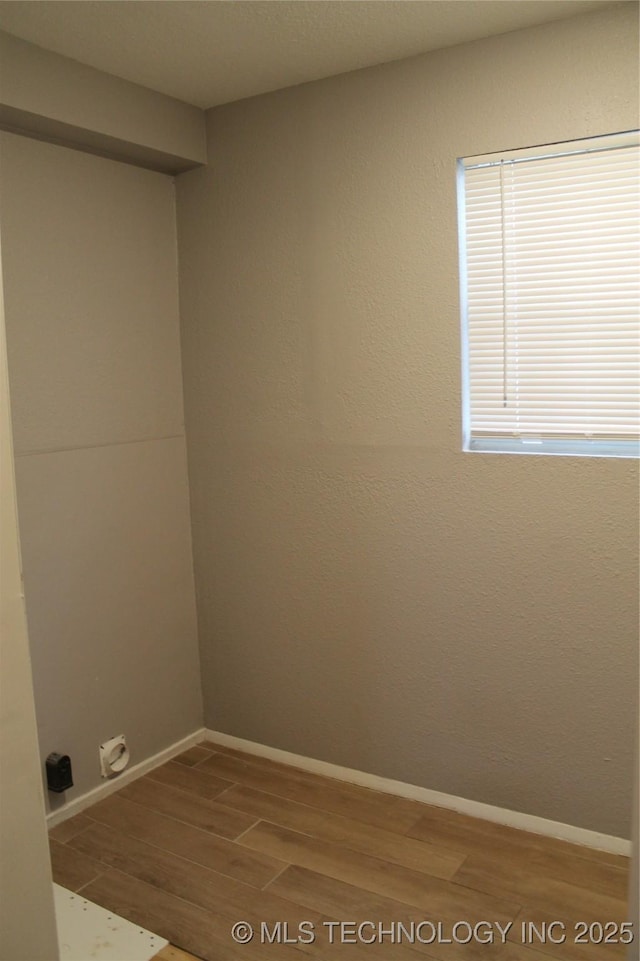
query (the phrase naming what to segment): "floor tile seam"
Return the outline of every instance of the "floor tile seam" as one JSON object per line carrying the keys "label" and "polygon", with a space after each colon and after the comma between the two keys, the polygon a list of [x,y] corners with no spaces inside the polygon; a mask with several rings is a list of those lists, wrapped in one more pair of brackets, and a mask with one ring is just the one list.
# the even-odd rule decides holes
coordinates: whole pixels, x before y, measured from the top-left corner
{"label": "floor tile seam", "polygon": [[[258,891],[262,889],[254,884],[236,876],[217,869],[176,852],[155,842],[130,834],[104,822],[95,820],[95,824],[106,828],[117,833],[122,838],[132,840],[191,865],[204,869],[229,880],[245,885],[253,891]],[[106,868],[102,875],[107,870],[116,870],[138,880],[143,880],[110,864],[101,857],[93,855],[85,855],[91,857]],[[242,852],[249,853],[251,849],[246,846],[241,846]],[[152,882],[143,882],[155,886]],[[277,874],[282,873],[279,867]],[[84,850],[78,852],[85,854]],[[202,832],[206,835],[210,832]],[[220,840],[229,840],[224,838]]]}
{"label": "floor tile seam", "polygon": [[[289,867],[298,867],[318,875],[355,888],[366,894],[379,896],[391,901],[395,901],[413,911],[425,911],[425,906],[406,901],[402,901],[392,895],[370,887],[366,887],[317,869],[310,868],[303,864],[293,862],[279,873],[283,874]],[[513,910],[513,917],[509,919],[514,921],[518,914],[526,905],[506,897],[499,897],[488,892],[462,885],[458,883],[437,878],[431,880],[443,880],[443,884],[450,884],[462,892],[467,891],[475,895],[479,894],[493,901],[503,901],[509,904],[509,913]],[[272,879],[261,889],[264,890],[277,879]]]}
{"label": "floor tile seam", "polygon": [[[122,797],[121,799],[151,813],[168,819],[175,822],[198,831],[209,837],[232,844],[236,842],[237,838],[252,828],[254,824],[240,832],[240,835],[233,837],[228,837],[185,820],[173,814],[158,810],[146,803],[126,797]],[[223,806],[225,811],[232,813],[245,813],[236,811],[229,807]],[[118,797],[118,792],[110,797]],[[96,823],[106,823],[96,820]]]}
{"label": "floor tile seam", "polygon": [[[264,824],[297,834],[312,841],[318,841],[322,843],[334,846],[349,854],[353,854],[368,858],[379,863],[383,867],[399,868],[418,875],[423,876],[428,879],[451,883],[455,874],[461,869],[462,863],[458,866],[451,877],[447,877],[401,863],[361,849],[351,847],[348,841],[339,841],[296,829],[293,829],[267,818],[263,817],[243,833],[242,837],[260,824]],[[266,853],[252,848],[250,850],[256,850],[260,853]],[[276,855],[268,855],[274,857]]]}
{"label": "floor tile seam", "polygon": [[[330,816],[358,822],[367,827],[372,827],[390,834],[396,835],[401,838],[427,844],[432,847],[441,847],[423,839],[410,837],[405,832],[405,828],[401,831],[395,831],[356,816],[341,814],[326,808],[322,808],[296,799],[284,794],[279,794],[267,790],[263,787],[259,787],[243,782],[236,782],[223,790],[221,795],[216,796],[215,801],[219,801],[220,797],[233,787],[246,788],[266,795],[271,798],[282,800],[307,808],[311,811]],[[447,851],[453,850],[447,847]],[[407,827],[406,831],[412,829]]]}
{"label": "floor tile seam", "polygon": [[[370,795],[384,799],[391,807],[397,802],[408,801],[413,804],[422,804],[423,802],[412,800],[393,793],[370,787],[316,772],[310,771],[293,765],[289,765],[258,755],[246,754],[241,757],[222,750],[212,751],[212,756],[225,757],[247,764],[259,770],[265,770],[259,761],[283,766],[301,776],[311,788],[315,780],[319,779],[327,783],[327,787],[331,788],[335,785],[348,792],[354,788],[353,798],[360,797],[359,791],[365,791]],[[198,768],[211,758],[204,758],[193,767]],[[286,777],[286,773],[277,768],[273,773]],[[411,823],[404,831],[409,830],[416,825]],[[424,807],[431,808],[435,806],[424,803]],[[420,813],[415,823],[425,815]]]}

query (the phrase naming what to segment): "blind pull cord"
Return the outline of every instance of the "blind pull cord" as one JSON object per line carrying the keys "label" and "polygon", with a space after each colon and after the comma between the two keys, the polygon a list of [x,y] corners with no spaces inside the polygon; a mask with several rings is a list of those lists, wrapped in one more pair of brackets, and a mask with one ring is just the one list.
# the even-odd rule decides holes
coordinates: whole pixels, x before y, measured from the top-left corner
{"label": "blind pull cord", "polygon": [[505,215],[504,182],[504,161],[500,160],[500,191],[501,225],[501,253],[502,275],[502,315],[503,337],[503,408],[508,407],[507,374],[508,353],[507,338],[507,286],[506,263],[506,244],[505,240],[506,236]]}

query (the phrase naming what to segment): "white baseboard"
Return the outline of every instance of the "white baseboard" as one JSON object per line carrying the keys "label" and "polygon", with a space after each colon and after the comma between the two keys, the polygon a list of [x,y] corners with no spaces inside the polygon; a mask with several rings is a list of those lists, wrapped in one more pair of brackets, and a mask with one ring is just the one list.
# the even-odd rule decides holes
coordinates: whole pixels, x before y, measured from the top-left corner
{"label": "white baseboard", "polygon": [[368,773],[300,755],[212,730],[204,730],[202,737],[225,746],[296,767],[309,772],[319,774],[397,796],[456,811],[460,813],[534,833],[551,837],[615,854],[631,856],[631,841],[556,821],[491,805]]}
{"label": "white baseboard", "polygon": [[116,777],[105,781],[97,787],[70,801],[62,807],[51,812],[46,815],[47,825],[49,829],[53,827],[117,791],[124,786],[140,777],[196,744],[202,741],[206,734],[205,729],[201,728],[152,756],[127,769]]}
{"label": "white baseboard", "polygon": [[389,794],[456,811],[460,813],[534,833],[551,837],[615,854],[631,856],[631,841],[582,828],[452,795],[296,754],[224,733],[201,728],[156,754],[127,769],[120,775],[103,783],[47,815],[47,827],[51,828],[101,800],[196,744],[206,739],[220,744],[308,771]]}

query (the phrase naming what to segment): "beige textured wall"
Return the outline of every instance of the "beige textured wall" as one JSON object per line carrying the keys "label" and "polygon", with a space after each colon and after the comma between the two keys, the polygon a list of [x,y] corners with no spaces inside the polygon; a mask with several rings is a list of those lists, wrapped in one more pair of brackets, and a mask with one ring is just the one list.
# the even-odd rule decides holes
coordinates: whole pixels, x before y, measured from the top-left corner
{"label": "beige textured wall", "polygon": [[[41,756],[55,750],[71,754],[76,786],[65,795],[68,801],[100,783],[98,746],[106,737],[126,733],[134,764],[192,732],[202,721],[184,434],[179,342],[174,184],[167,176],[6,133],[0,136],[3,263],[19,513]],[[63,797],[48,796],[56,808]]]}
{"label": "beige textured wall", "polygon": [[637,470],[634,461],[461,453],[455,157],[629,129],[637,123],[636,8],[625,6],[335,78],[214,109],[208,116],[210,166],[177,178],[184,373],[197,593],[207,725],[232,734],[446,792],[626,837],[630,836],[633,704],[637,678]]}
{"label": "beige textured wall", "polygon": [[158,169],[188,169],[206,161],[204,115],[200,109],[42,48],[0,31],[0,124],[6,128],[17,127],[45,140],[76,143],[96,152],[121,157]]}
{"label": "beige textured wall", "polygon": [[58,948],[48,845],[46,832],[28,639],[23,598],[15,493],[2,284],[0,274],[0,665],[0,845],[0,959],[21,959],[25,961],[57,961]]}

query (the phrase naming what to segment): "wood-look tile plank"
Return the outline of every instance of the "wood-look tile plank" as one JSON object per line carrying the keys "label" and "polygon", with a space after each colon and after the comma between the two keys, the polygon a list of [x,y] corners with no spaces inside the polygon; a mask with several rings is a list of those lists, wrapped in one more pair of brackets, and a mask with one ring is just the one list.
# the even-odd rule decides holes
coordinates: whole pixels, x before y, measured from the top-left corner
{"label": "wood-look tile plank", "polygon": [[313,807],[238,785],[218,796],[217,803],[221,805],[229,805],[233,810],[244,811],[258,819],[265,820],[319,838],[341,844],[346,848],[376,857],[444,879],[450,879],[464,860],[464,855],[391,832],[357,820],[325,812]]}
{"label": "wood-look tile plank", "polygon": [[623,870],[628,870],[629,858],[542,835],[536,834],[471,816],[447,809],[423,805],[422,817],[407,831],[407,836],[442,845],[468,853],[489,854],[500,852],[500,856],[512,854],[518,858],[526,850],[527,856],[532,852],[557,857],[567,856],[614,867]]}
{"label": "wood-look tile plank", "polygon": [[424,912],[402,902],[331,877],[293,864],[267,886],[266,890],[310,909],[318,911],[330,917],[353,921],[373,920],[382,922],[393,921],[409,921],[425,917]]}
{"label": "wood-look tile plank", "polygon": [[391,831],[402,833],[412,826],[416,819],[415,810],[411,802],[352,785],[289,768],[287,773],[228,755],[216,754],[197,766],[196,771],[204,772],[269,793],[378,826]]}
{"label": "wood-look tile plank", "polygon": [[[558,912],[551,913],[526,905],[519,914],[508,938],[515,944],[528,944],[545,957],[561,961],[623,961],[627,956],[627,947],[622,944],[598,944],[594,943],[582,944],[575,941],[580,932],[575,929],[576,920],[564,917]],[[542,944],[536,935],[529,935],[529,928],[523,936],[522,922],[533,922],[540,932],[543,925],[547,925],[547,934]],[[549,928],[554,922],[559,922],[564,927]],[[558,940],[564,935],[563,943],[555,943],[551,936]]]}
{"label": "wood-look tile plank", "polygon": [[522,902],[513,899],[501,898],[473,890],[353,851],[336,844],[314,838],[265,822],[261,822],[240,838],[241,845],[290,863],[303,866],[332,878],[352,884],[366,890],[428,911],[439,918],[477,920],[489,917],[502,921],[514,919]]}
{"label": "wood-look tile plank", "polygon": [[211,868],[259,887],[263,886],[283,869],[285,863],[266,855],[251,852],[238,844],[162,815],[115,795],[91,807],[91,815],[93,819],[131,836]]}
{"label": "wood-look tile plank", "polygon": [[[626,900],[628,891],[629,875],[628,867],[619,867],[564,852],[553,853],[535,848],[529,848],[514,855],[504,852],[499,859],[504,868],[515,871],[524,866],[528,871],[621,900]],[[493,851],[490,856],[490,860],[497,860],[496,855]]]}
{"label": "wood-look tile plank", "polygon": [[188,767],[173,760],[150,771],[147,777],[158,782],[193,795],[212,800],[225,790],[232,786],[232,781],[222,779],[201,771],[197,768]]}
{"label": "wood-look tile plank", "polygon": [[[367,926],[360,938],[353,924],[341,930],[340,925],[343,920],[349,925],[349,919],[334,919],[324,918],[314,929],[315,942],[310,945],[300,945],[300,949],[308,955],[321,961],[330,961],[348,959],[362,961],[375,958],[381,961],[389,961],[390,942],[385,943],[381,940],[371,940],[371,929]],[[392,947],[394,961],[435,961],[434,957],[421,950],[418,956],[411,945],[397,941]]]}
{"label": "wood-look tile plank", "polygon": [[54,882],[70,890],[76,892],[103,872],[104,866],[92,858],[71,848],[66,844],[62,844],[50,838],[50,848],[52,872]]}
{"label": "wood-look tile plank", "polygon": [[562,954],[553,958],[548,954],[543,953],[527,945],[507,941],[507,943],[501,948],[497,961],[562,961]]}
{"label": "wood-look tile plank", "polygon": [[213,749],[209,749],[203,744],[193,746],[187,750],[176,756],[172,759],[176,762],[190,767],[195,765],[211,756]]}
{"label": "wood-look tile plank", "polygon": [[64,821],[55,827],[49,830],[49,837],[61,843],[65,843],[72,838],[91,825],[91,820],[83,814],[78,814]]}
{"label": "wood-look tile plank", "polygon": [[[247,760],[260,760],[271,761],[271,759],[263,758],[259,755],[228,746],[220,743],[211,738],[207,737],[200,742],[200,746],[215,753],[221,753]],[[280,764],[284,762],[276,762],[271,762]],[[286,765],[291,768],[294,765]]]}
{"label": "wood-look tile plank", "polygon": [[227,926],[223,920],[179,898],[115,870],[109,870],[85,888],[82,894],[89,900],[102,906],[124,918],[153,932],[206,961],[235,961],[247,957],[259,960],[260,955],[250,945],[243,947],[235,946]]}
{"label": "wood-look tile plank", "polygon": [[306,908],[340,920],[360,921],[371,920],[383,923],[398,921],[409,923],[413,920],[424,917],[423,912],[393,899],[367,891],[355,885],[349,884],[297,865],[292,865],[269,884],[266,890],[286,899],[294,901]]}
{"label": "wood-look tile plank", "polygon": [[[444,920],[436,909],[426,910],[363,889],[359,887],[298,866],[290,866],[270,884],[268,889],[305,906],[339,918],[355,922],[370,921],[377,925],[381,924],[387,931],[394,925],[403,924],[410,930],[411,926],[430,920],[435,924],[442,922],[442,939],[450,937],[453,922]],[[422,957],[442,961],[502,961],[506,948],[497,940],[492,944],[481,944],[476,941],[468,943],[443,943],[436,937],[433,943],[425,944],[418,941],[408,947],[415,957],[417,952]],[[383,956],[394,960],[396,951],[407,942],[396,945],[383,936],[381,942]],[[474,921],[469,911],[464,911],[454,919]],[[423,940],[429,939],[429,931],[423,928]],[[519,961],[539,961],[523,958]],[[331,956],[328,952],[325,958],[329,961]],[[490,915],[492,921],[500,919]]]}
{"label": "wood-look tile plank", "polygon": [[298,781],[319,788],[330,786],[335,787],[353,797],[371,801],[375,799],[381,806],[393,808],[397,816],[402,815],[403,823],[410,825],[419,819],[423,812],[421,803],[391,794],[365,787],[355,783],[312,772],[291,764],[217,744],[210,742],[205,742],[207,748],[214,749],[214,753],[248,763],[268,773],[279,773],[286,777],[293,777]]}
{"label": "wood-look tile plank", "polygon": [[[316,774],[297,766],[293,763],[288,763],[226,746],[210,741],[205,741],[202,745],[212,753],[219,754],[250,763],[266,771],[287,775],[294,774],[301,778],[320,779],[326,782],[332,783],[336,780],[324,775]],[[360,786],[341,781],[339,783],[344,784],[347,788],[353,786],[357,790]]]}
{"label": "wood-look tile plank", "polygon": [[147,777],[142,777],[128,785],[118,792],[119,796],[142,805],[148,808],[228,839],[234,839],[253,825],[258,818],[238,810],[234,810],[232,805],[226,807],[204,798],[192,795],[157,782]]}
{"label": "wood-look tile plank", "polygon": [[520,903],[558,913],[562,917],[589,920],[605,920],[623,922],[626,918],[626,899],[618,898],[569,883],[554,876],[552,863],[547,869],[540,869],[534,859],[516,861],[470,855],[456,874],[454,880],[461,885],[501,897],[512,898]]}

